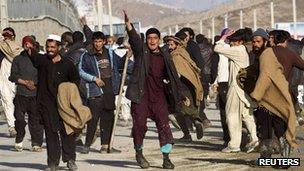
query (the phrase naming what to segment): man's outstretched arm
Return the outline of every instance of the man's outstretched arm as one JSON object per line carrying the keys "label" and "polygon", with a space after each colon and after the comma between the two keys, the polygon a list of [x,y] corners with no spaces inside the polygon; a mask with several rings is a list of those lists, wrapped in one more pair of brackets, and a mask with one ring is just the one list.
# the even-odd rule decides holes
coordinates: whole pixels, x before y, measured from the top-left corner
{"label": "man's outstretched arm", "polygon": [[126,13],[126,11],[123,11],[125,20],[125,23],[127,31],[129,38],[129,42],[134,53],[135,54],[137,54],[141,52],[142,50],[143,45],[140,37],[137,33],[135,29],[132,25]]}

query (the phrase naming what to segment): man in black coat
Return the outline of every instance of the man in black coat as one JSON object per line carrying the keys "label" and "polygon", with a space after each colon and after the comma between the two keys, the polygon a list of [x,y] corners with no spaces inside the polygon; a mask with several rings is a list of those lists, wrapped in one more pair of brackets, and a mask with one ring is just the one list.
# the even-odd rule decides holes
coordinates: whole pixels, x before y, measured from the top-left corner
{"label": "man in black coat", "polygon": [[[171,152],[173,143],[173,136],[169,124],[169,120],[168,116],[169,112],[167,99],[173,99],[171,105],[178,110],[179,103],[182,96],[179,95],[180,89],[180,84],[177,72],[170,56],[168,49],[159,48],[160,40],[160,32],[155,28],[149,29],[146,33],[146,43],[143,43],[140,37],[136,32],[134,28],[131,24],[126,14],[125,15],[125,22],[129,38],[129,42],[133,51],[135,60],[133,73],[130,80],[126,94],[126,97],[132,101],[131,109],[132,113],[133,123],[132,134],[134,143],[134,147],[136,151],[136,158],[137,162],[141,168],[148,168],[149,164],[143,155],[142,151],[143,149],[143,141],[147,128],[147,119],[150,118],[155,121],[158,130],[160,147],[163,154],[163,169],[172,169],[175,168],[169,158],[169,153]],[[167,93],[175,94],[170,98]]]}
{"label": "man in black coat", "polygon": [[60,160],[61,152],[62,154],[62,160],[67,163],[67,167],[71,170],[77,170],[77,165],[75,164],[76,154],[75,134],[67,135],[63,123],[63,121],[59,114],[57,104],[57,97],[58,87],[60,83],[65,82],[72,82],[78,84],[79,80],[79,75],[77,70],[73,63],[69,60],[65,58],[62,58],[59,52],[61,37],[57,35],[51,35],[47,38],[46,45],[46,54],[42,55],[35,53],[35,50],[31,49],[28,50],[29,55],[34,67],[36,67],[38,72],[37,99],[37,103],[38,113],[41,115],[45,131],[47,147],[47,160],[48,166],[47,170],[57,170]]}

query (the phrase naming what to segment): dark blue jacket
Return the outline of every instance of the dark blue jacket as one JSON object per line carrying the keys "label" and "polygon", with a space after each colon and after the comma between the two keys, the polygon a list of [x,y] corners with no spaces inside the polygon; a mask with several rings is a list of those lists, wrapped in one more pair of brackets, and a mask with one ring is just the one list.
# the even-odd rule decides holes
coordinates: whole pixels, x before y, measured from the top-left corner
{"label": "dark blue jacket", "polygon": [[104,93],[103,92],[102,88],[98,87],[96,83],[95,84],[96,78],[100,78],[100,72],[98,67],[98,63],[96,58],[95,55],[86,51],[85,54],[84,52],[80,58],[80,61],[78,66],[79,72],[80,77],[86,81],[87,94],[87,98],[100,96]]}

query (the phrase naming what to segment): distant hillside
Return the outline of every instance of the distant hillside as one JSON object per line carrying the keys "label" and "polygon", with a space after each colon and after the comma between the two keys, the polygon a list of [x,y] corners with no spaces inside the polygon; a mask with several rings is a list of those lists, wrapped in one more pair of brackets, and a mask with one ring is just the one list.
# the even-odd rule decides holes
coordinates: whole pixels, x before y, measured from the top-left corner
{"label": "distant hillside", "polygon": [[[192,26],[197,34],[199,31],[199,21],[203,19],[203,32],[206,36],[211,30],[211,17],[215,16],[215,34],[219,33],[224,26],[224,14],[229,11],[228,26],[236,29],[239,28],[239,13],[240,9],[243,9],[243,26],[253,27],[253,9],[257,8],[257,26],[260,27],[266,28],[270,26],[270,0],[216,0],[212,1],[208,0],[171,0],[177,3],[176,4],[169,6],[170,3],[166,1],[166,5],[161,5],[163,0],[112,0],[112,12],[114,16],[122,18],[122,10],[125,9],[128,13],[132,21],[140,21],[142,27],[155,26],[164,32],[168,31],[168,27],[171,27],[173,32],[175,25],[179,25],[180,28],[189,24]],[[292,22],[292,0],[274,0],[274,6],[275,22]],[[178,9],[178,7],[185,3],[189,2],[199,1],[196,5],[202,5],[202,2],[212,2],[221,1],[225,2],[229,1],[231,3],[224,3],[206,11],[196,12]],[[304,0],[297,0],[297,15],[299,23],[304,21]],[[108,5],[107,0],[103,0],[104,12],[107,13]],[[83,0],[83,2],[90,4],[94,0]],[[189,4],[189,6],[193,6],[193,4]]]}
{"label": "distant hillside", "polygon": [[[140,21],[143,28],[144,27],[154,25],[160,20],[163,18],[172,16],[176,16],[180,15],[189,14],[189,12],[185,10],[176,9],[174,6],[174,8],[169,6],[163,5],[147,2],[145,2],[141,0],[112,0],[112,12],[113,16],[119,17],[122,18],[123,16],[122,11],[123,9],[127,11],[130,17],[133,21]],[[82,6],[84,5],[88,7],[81,7],[80,11],[88,11],[83,9],[91,9],[93,0],[79,0],[78,4]],[[103,0],[104,12],[106,14],[108,14],[108,2],[107,0]]]}
{"label": "distant hillside", "polygon": [[[133,21],[140,21],[142,26],[145,27],[150,25],[154,25],[160,20],[163,18],[167,17],[180,15],[190,13],[188,12],[183,10],[179,10],[172,8],[167,7],[165,6],[157,5],[150,3],[143,2],[136,0],[121,0],[117,1],[112,1],[112,14],[118,17],[122,17],[122,10],[125,9],[128,13],[130,17]],[[104,1],[104,3],[107,7],[107,1]]]}
{"label": "distant hillside", "polygon": [[[193,28],[197,34],[199,31],[199,21],[203,19],[203,32],[206,36],[211,29],[211,18],[215,16],[215,34],[217,34],[223,29],[224,25],[224,15],[229,11],[228,26],[235,29],[238,29],[240,25],[239,16],[240,9],[244,9],[243,12],[243,26],[253,27],[253,9],[256,9],[257,13],[257,27],[270,28],[270,0],[235,0],[233,3],[219,6],[207,11],[202,12],[198,13],[191,13],[187,15],[178,16],[174,17],[168,17],[158,21],[159,22],[155,25],[163,31],[168,31],[169,26],[173,28],[177,23],[180,28],[187,25],[188,22],[192,28]],[[274,7],[275,23],[280,22],[293,22],[292,5],[292,0],[274,0]],[[298,22],[304,22],[304,0],[297,0],[297,16]]]}

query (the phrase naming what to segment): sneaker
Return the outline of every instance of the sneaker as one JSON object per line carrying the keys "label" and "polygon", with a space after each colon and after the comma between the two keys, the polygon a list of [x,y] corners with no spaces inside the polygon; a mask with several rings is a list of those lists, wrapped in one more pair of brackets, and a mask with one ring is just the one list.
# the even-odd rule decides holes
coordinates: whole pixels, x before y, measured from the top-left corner
{"label": "sneaker", "polygon": [[222,149],[222,152],[225,153],[236,153],[241,151],[240,148],[234,148],[227,146],[226,148]]}
{"label": "sneaker", "polygon": [[15,127],[9,127],[9,129],[8,129],[10,137],[14,138],[15,136],[16,138],[17,133],[15,129]]}
{"label": "sneaker", "polygon": [[196,130],[197,139],[200,140],[203,136],[203,127],[204,127],[202,123],[201,122],[196,120],[194,124],[195,124]]}
{"label": "sneaker", "polygon": [[78,168],[74,160],[69,160],[67,163],[67,167],[68,167],[70,171],[76,171]]}
{"label": "sneaker", "polygon": [[183,137],[176,140],[174,141],[177,143],[188,143],[192,142],[192,138],[191,135],[184,135]]}
{"label": "sneaker", "polygon": [[16,143],[15,146],[15,150],[18,152],[22,152],[23,150],[22,142],[20,143]]}
{"label": "sneaker", "polygon": [[211,127],[212,125],[209,119],[204,119],[206,120],[203,120],[202,124],[203,122],[203,128],[204,130]]}
{"label": "sneaker", "polygon": [[86,146],[83,146],[80,152],[82,154],[88,154],[90,150],[90,147]]}
{"label": "sneaker", "polygon": [[258,147],[259,143],[258,141],[255,141],[248,143],[246,146],[247,151],[245,152],[249,153],[253,151],[254,151],[255,148]]}
{"label": "sneaker", "polygon": [[42,152],[42,147],[38,146],[33,146],[31,150],[33,152]]}
{"label": "sneaker", "polygon": [[146,169],[150,167],[150,164],[149,163],[143,155],[142,153],[142,149],[141,151],[137,151],[136,154],[136,160],[138,164],[142,169]]}

